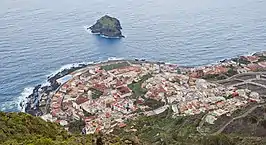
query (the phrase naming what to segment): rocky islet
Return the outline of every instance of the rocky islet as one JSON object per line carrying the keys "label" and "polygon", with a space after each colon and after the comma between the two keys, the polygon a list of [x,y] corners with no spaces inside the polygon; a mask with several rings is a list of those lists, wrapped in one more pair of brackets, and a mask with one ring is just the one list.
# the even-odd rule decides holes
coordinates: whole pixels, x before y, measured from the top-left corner
{"label": "rocky islet", "polygon": [[99,34],[101,36],[108,38],[121,38],[125,37],[123,36],[121,31],[122,29],[120,22],[117,18],[112,17],[108,15],[104,15],[106,16],[101,17],[95,24],[88,28],[86,29],[90,29],[93,34]]}

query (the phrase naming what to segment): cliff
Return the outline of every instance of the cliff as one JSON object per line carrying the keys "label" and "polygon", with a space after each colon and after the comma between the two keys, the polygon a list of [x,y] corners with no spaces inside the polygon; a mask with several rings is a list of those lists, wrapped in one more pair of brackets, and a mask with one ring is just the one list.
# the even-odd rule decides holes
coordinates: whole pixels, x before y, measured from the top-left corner
{"label": "cliff", "polygon": [[97,20],[98,21],[94,25],[88,28],[89,29],[90,29],[92,33],[99,34],[108,38],[118,38],[125,37],[122,34],[121,30],[122,28],[120,23],[119,20],[113,17],[111,17],[107,15],[106,15]]}

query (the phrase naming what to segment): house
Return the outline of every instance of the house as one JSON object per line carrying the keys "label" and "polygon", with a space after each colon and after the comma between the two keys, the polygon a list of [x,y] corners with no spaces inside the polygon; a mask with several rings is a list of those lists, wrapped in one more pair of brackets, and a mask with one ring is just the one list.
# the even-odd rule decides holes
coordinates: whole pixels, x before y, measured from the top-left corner
{"label": "house", "polygon": [[220,101],[216,103],[217,107],[221,108],[222,107],[226,104],[225,103],[224,101]]}
{"label": "house", "polygon": [[245,56],[245,57],[249,62],[253,63],[258,62],[259,58],[258,56]]}
{"label": "house", "polygon": [[79,93],[83,94],[84,92],[85,94],[85,90],[81,89],[79,89],[78,92]]}
{"label": "house", "polygon": [[264,62],[259,62],[258,65],[259,65],[263,68],[266,68],[266,61],[262,61]]}
{"label": "house", "polygon": [[110,118],[111,116],[111,115],[108,111],[105,115],[106,118]]}
{"label": "house", "polygon": [[252,64],[249,64],[245,67],[248,69],[252,71],[257,71],[262,68],[260,65],[251,63]]}
{"label": "house", "polygon": [[65,120],[60,120],[59,124],[62,126],[64,126],[68,125],[68,122]]}
{"label": "house", "polygon": [[204,76],[204,74],[203,70],[197,70],[193,72],[189,75],[189,76],[193,78],[200,78],[200,77]]}
{"label": "house", "polygon": [[60,97],[57,99],[57,103],[60,104],[62,103],[63,99],[64,98]]}
{"label": "house", "polygon": [[54,96],[58,98],[59,96],[60,98],[62,94],[60,93],[56,93]]}
{"label": "house", "polygon": [[73,106],[73,102],[71,101],[65,101],[67,102],[63,102],[62,105],[63,109],[66,110],[69,108],[71,108]]}
{"label": "house", "polygon": [[126,127],[128,125],[124,123],[120,123],[119,126],[121,128]]}
{"label": "house", "polygon": [[222,66],[219,66],[215,67],[215,70],[216,74],[219,74],[228,72],[228,68]]}
{"label": "house", "polygon": [[58,103],[54,103],[50,106],[54,109],[58,109],[62,106]]}
{"label": "house", "polygon": [[210,124],[214,124],[214,121],[218,119],[212,115],[207,115],[205,119],[206,122]]}
{"label": "house", "polygon": [[117,79],[115,84],[114,87],[117,87],[115,88],[122,86],[123,84],[123,82]]}
{"label": "house", "polygon": [[76,99],[77,106],[78,105],[82,104],[88,101],[90,99],[80,96]]}
{"label": "house", "polygon": [[103,91],[107,88],[105,84],[103,83],[97,83],[93,84],[93,87],[98,90],[102,92],[105,92]]}
{"label": "house", "polygon": [[55,117],[59,114],[60,110],[61,109],[52,109],[51,111],[52,117]]}
{"label": "house", "polygon": [[178,107],[177,109],[177,105],[172,105],[172,108],[173,112],[178,114],[179,112]]}
{"label": "house", "polygon": [[237,69],[237,73],[239,74],[243,73],[247,73],[249,71],[247,70],[242,68],[238,68],[240,69]]}
{"label": "house", "polygon": [[121,97],[122,98],[129,97],[131,94],[131,90],[126,86],[122,86],[118,88],[117,87],[118,93]]}

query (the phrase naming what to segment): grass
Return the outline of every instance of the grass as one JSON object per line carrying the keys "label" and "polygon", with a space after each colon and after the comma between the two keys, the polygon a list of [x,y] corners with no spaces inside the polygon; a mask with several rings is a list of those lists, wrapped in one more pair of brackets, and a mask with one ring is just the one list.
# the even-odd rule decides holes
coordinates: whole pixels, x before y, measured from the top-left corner
{"label": "grass", "polygon": [[99,21],[100,23],[104,25],[104,27],[109,27],[113,28],[116,27],[116,20],[114,18],[106,17],[102,17]]}
{"label": "grass", "polygon": [[141,87],[142,83],[146,81],[147,80],[153,76],[150,74],[148,74],[143,76],[139,79],[141,80],[137,82],[134,82],[128,85],[128,86],[133,92],[135,96],[135,97],[140,96],[142,96],[146,94],[147,90]]}
{"label": "grass", "polygon": [[98,99],[103,93],[103,92],[93,88],[90,88],[90,89],[92,92],[92,99]]}
{"label": "grass", "polygon": [[101,69],[105,70],[106,71],[107,71],[120,68],[123,67],[130,66],[130,64],[126,62],[121,62],[123,63],[116,63],[108,65],[102,66],[101,65]]}
{"label": "grass", "polygon": [[[127,122],[128,126],[125,128],[129,130],[133,125],[133,128],[137,130],[136,132],[126,132],[122,130],[123,131],[115,130],[116,131],[114,132],[119,134],[119,136],[129,137],[136,136],[141,139],[144,143],[149,144],[178,144],[184,142],[182,141],[190,143],[190,141],[186,139],[193,135],[197,135],[196,126],[197,126],[201,116],[187,117],[182,117],[172,118],[171,116],[171,112],[169,109],[164,112],[158,115],[152,116],[146,117],[148,116],[142,116],[135,120],[134,120]],[[191,143],[192,144],[195,142]]]}
{"label": "grass", "polygon": [[79,121],[72,123],[72,127],[79,133],[77,134],[74,133],[70,134],[58,124],[49,122],[46,122],[40,118],[32,116],[28,114],[22,113],[8,113],[0,112],[0,144],[3,145],[89,145],[93,144],[93,140],[97,140],[97,145],[100,141],[104,144],[115,144],[117,145],[124,144],[123,141],[116,137],[111,135],[101,135],[97,134],[87,135],[79,135],[82,126],[84,125],[84,121]]}

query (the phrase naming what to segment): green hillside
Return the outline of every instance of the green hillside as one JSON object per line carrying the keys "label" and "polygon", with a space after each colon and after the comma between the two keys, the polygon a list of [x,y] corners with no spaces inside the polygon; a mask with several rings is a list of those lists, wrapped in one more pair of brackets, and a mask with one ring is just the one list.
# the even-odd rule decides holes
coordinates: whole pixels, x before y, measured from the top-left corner
{"label": "green hillside", "polygon": [[187,117],[179,117],[173,118],[170,111],[166,111],[158,116],[145,117],[143,116],[131,121],[126,122],[128,125],[124,128],[116,128],[113,133],[113,135],[90,135],[70,134],[58,125],[59,124],[44,121],[40,118],[22,113],[6,113],[0,112],[0,144],[3,145],[95,145],[111,145],[130,144],[137,145],[139,144],[148,145],[152,144],[157,145],[261,145],[266,144],[266,140],[264,138],[258,137],[238,135],[234,133],[221,134],[217,135],[208,135],[204,136],[199,134],[196,130],[196,128],[203,114]]}
{"label": "green hillside", "polygon": [[59,126],[59,125],[55,123],[47,122],[38,117],[34,117],[30,115],[22,113],[6,113],[0,112],[0,144],[3,145],[89,145],[94,143],[103,144],[123,144],[118,138],[112,136],[90,135],[85,135],[87,136],[76,134],[70,134]]}

